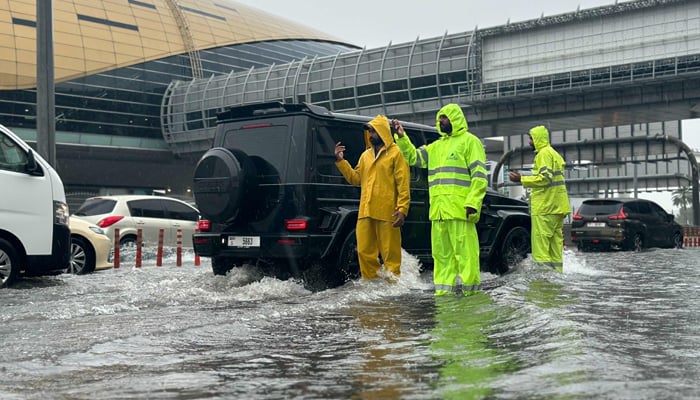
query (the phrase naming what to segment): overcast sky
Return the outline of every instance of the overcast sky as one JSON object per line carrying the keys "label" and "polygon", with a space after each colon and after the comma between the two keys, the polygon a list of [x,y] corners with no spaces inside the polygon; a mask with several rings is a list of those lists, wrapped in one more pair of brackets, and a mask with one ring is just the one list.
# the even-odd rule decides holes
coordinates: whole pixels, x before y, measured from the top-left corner
{"label": "overcast sky", "polygon": [[584,9],[613,4],[615,0],[495,0],[488,1],[462,0],[445,0],[434,3],[430,1],[362,0],[303,0],[299,1],[281,0],[234,0],[320,30],[361,47],[374,48],[386,46],[391,42],[395,44],[414,41],[416,37],[429,38],[443,35],[446,31],[452,33],[471,31],[476,27],[484,28],[502,25],[508,21],[517,22],[539,18],[542,14],[549,16],[575,11],[579,6]]}

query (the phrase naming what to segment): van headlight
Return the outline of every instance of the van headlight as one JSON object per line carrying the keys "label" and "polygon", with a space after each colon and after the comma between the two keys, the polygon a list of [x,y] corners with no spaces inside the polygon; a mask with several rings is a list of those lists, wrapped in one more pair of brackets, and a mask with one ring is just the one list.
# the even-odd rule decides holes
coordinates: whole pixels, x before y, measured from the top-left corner
{"label": "van headlight", "polygon": [[54,223],[62,225],[68,225],[69,221],[69,209],[67,204],[59,201],[54,201]]}

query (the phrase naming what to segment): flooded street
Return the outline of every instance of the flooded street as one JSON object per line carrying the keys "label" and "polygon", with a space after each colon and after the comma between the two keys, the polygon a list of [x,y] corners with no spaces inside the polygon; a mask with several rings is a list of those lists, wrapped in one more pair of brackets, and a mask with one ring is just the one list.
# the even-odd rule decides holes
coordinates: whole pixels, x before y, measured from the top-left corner
{"label": "flooded street", "polygon": [[128,265],[83,276],[66,275],[26,279],[0,292],[0,399],[110,399],[133,398],[166,399],[330,399],[353,398],[384,399],[486,398],[493,399],[692,399],[700,397],[700,249],[656,249],[639,253],[582,253],[566,250],[564,274],[535,272],[527,259],[514,273],[501,277],[483,275],[486,291],[478,296],[433,298],[429,274],[421,274],[414,258],[404,259],[400,283],[351,282],[340,288],[312,293],[296,282],[262,278],[254,267],[233,270],[228,276],[213,276],[207,258],[196,268],[189,253],[182,267],[175,267],[174,257],[165,267],[156,268],[154,260],[146,260],[141,270]]}

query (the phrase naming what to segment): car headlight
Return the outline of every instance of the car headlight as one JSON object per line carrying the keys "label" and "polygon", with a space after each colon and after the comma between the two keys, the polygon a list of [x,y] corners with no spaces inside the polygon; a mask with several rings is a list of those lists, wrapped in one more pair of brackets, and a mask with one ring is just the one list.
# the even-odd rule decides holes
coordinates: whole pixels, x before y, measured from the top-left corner
{"label": "car headlight", "polygon": [[97,226],[92,225],[88,227],[90,228],[89,229],[98,234],[105,235],[106,235],[105,231],[101,228]]}
{"label": "car headlight", "polygon": [[67,204],[59,201],[54,201],[54,223],[62,225],[68,225],[69,221],[69,209]]}

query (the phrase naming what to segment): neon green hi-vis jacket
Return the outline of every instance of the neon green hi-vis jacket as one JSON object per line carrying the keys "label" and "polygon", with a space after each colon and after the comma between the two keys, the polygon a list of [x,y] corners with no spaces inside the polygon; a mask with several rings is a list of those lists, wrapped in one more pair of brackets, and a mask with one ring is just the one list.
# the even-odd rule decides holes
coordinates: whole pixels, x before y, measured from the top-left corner
{"label": "neon green hi-vis jacket", "polygon": [[536,153],[534,160],[533,172],[532,176],[521,176],[521,186],[531,189],[530,199],[531,215],[568,215],[571,210],[565,183],[564,173],[565,161],[560,155],[550,144],[548,130],[543,126],[537,126],[528,131],[532,138]]}
{"label": "neon green hi-vis jacket", "polygon": [[[428,169],[428,178],[430,205],[429,220],[466,220],[466,206],[478,211],[469,217],[468,222],[475,223],[479,221],[482,203],[488,186],[485,151],[480,139],[468,131],[468,125],[463,113],[457,104],[447,104],[436,115],[436,127],[441,136],[438,140],[416,149],[406,134],[400,138],[395,135],[397,145],[410,165]],[[452,125],[452,135],[440,131],[439,115],[447,115]]]}

